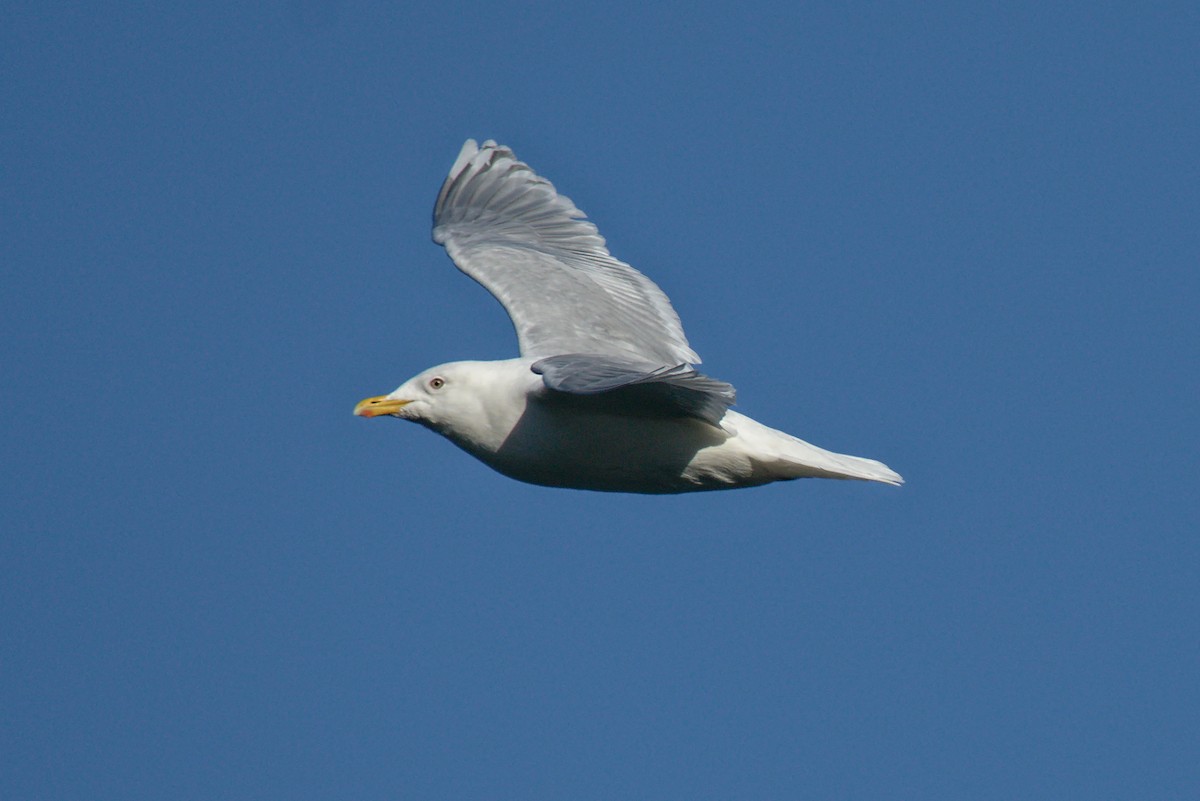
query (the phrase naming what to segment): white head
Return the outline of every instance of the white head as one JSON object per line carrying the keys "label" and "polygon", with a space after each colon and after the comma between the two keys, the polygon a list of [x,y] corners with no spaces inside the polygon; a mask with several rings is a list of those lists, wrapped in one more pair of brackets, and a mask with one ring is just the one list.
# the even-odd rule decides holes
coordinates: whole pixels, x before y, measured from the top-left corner
{"label": "white head", "polygon": [[540,383],[541,379],[515,360],[498,362],[465,361],[449,363],[430,368],[410,379],[388,395],[364,399],[355,406],[354,414],[365,417],[390,416],[420,423],[470,449],[498,447],[523,413],[528,389]]}

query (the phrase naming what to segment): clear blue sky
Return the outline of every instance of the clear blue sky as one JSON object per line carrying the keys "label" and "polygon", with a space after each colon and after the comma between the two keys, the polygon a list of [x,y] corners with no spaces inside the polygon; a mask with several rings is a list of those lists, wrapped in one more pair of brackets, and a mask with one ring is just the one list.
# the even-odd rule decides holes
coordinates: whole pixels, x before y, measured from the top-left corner
{"label": "clear blue sky", "polygon": [[[1057,3],[295,3],[7,4],[0,13],[0,339],[3,343],[0,574],[0,797],[7,799],[1162,799],[1200,796],[1200,515],[1197,511],[1200,269],[1200,15],[1195,4]],[[616,255],[652,276],[670,295],[708,372],[738,386],[741,411],[832,449],[882,459],[906,476],[905,488],[815,480],[694,496],[644,497],[543,489],[506,480],[416,425],[351,417],[353,405],[440,361],[515,356],[516,344],[504,312],[429,240],[430,209],[441,180],[467,136],[505,142],[591,215]]]}

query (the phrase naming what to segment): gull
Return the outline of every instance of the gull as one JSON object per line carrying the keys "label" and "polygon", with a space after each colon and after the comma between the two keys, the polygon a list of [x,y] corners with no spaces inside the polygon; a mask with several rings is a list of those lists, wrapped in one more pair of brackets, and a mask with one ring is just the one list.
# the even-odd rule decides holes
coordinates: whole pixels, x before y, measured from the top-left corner
{"label": "gull", "polygon": [[686,340],[680,320],[663,291],[646,276],[610,255],[605,240],[575,205],[504,146],[467,140],[439,192],[433,214],[433,240],[444,247],[456,266],[494,295],[508,312],[518,336],[520,358],[496,361],[457,361],[426,369],[387,395],[363,399],[353,411],[361,417],[389,416],[420,423],[502,474],[530,484],[586,490],[657,494],[739,488],[809,477],[864,480],[900,485],[903,478],[879,461],[830,452],[733,411],[735,388],[695,370],[701,360]]}

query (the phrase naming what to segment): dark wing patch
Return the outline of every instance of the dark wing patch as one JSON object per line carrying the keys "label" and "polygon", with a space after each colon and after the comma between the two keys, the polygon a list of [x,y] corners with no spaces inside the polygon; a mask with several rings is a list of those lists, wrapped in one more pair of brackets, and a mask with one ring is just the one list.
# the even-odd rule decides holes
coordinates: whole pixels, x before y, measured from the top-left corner
{"label": "dark wing patch", "polygon": [[665,366],[627,361],[591,354],[565,354],[539,360],[531,366],[532,372],[542,375],[546,387],[553,391],[572,395],[591,396],[607,394],[631,411],[657,415],[688,416],[697,418],[718,427],[725,412],[735,401],[736,393],[732,385],[701,374],[688,364]]}

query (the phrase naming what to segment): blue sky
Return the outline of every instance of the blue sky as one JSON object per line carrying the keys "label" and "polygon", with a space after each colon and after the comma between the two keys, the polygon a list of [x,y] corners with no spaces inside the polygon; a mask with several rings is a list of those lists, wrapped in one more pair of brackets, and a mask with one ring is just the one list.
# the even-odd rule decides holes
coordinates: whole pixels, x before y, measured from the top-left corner
{"label": "blue sky", "polygon": [[[0,335],[4,343],[0,565],[0,797],[16,799],[408,798],[957,799],[1193,798],[1200,790],[1200,516],[1197,512],[1200,259],[1198,13],[1194,4],[288,3],[183,6],[9,3],[0,14]],[[590,214],[616,255],[647,273],[669,293],[708,372],[738,386],[741,412],[835,450],[882,459],[907,477],[904,488],[810,480],[730,493],[645,497],[542,489],[502,478],[420,427],[350,416],[353,405],[440,361],[515,356],[516,342],[503,311],[429,240],[430,211],[439,184],[467,136],[505,142]]]}

